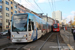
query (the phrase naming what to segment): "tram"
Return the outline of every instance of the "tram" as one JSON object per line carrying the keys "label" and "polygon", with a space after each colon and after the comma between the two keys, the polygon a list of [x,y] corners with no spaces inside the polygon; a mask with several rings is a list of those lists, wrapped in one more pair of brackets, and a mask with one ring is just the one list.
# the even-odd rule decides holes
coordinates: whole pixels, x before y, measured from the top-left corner
{"label": "tram", "polygon": [[53,24],[53,31],[56,32],[60,32],[60,30],[59,23],[55,23],[57,24]]}
{"label": "tram", "polygon": [[51,25],[47,22],[43,20],[39,17],[31,13],[22,13],[18,14],[14,14],[12,17],[11,24],[11,42],[13,43],[17,43],[22,42],[20,43],[25,42],[30,42],[34,41],[38,39],[43,35],[44,35],[49,32],[51,31]]}

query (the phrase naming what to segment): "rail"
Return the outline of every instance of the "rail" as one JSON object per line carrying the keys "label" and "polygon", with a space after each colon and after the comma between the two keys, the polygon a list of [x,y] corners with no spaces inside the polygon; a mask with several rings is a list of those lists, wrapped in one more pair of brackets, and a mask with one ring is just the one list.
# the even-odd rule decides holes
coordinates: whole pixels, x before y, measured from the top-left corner
{"label": "rail", "polygon": [[53,33],[46,39],[46,40],[39,49],[40,50],[41,50],[41,49],[45,44],[51,36]]}
{"label": "rail", "polygon": [[58,50],[61,50],[60,47],[59,39],[58,34],[58,32],[56,36],[57,38]]}

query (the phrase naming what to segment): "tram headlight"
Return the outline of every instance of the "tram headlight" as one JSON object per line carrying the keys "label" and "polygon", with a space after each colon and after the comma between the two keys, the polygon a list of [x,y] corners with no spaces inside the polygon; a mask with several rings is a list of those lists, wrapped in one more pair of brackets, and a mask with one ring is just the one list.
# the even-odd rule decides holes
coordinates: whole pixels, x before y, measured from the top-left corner
{"label": "tram headlight", "polygon": [[26,37],[26,35],[23,36]]}
{"label": "tram headlight", "polygon": [[14,35],[11,36],[14,37]]}

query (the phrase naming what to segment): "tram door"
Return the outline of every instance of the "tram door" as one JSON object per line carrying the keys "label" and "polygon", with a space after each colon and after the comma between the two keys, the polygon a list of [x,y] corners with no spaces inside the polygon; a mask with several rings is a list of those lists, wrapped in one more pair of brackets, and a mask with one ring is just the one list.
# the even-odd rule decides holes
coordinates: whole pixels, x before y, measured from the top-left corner
{"label": "tram door", "polygon": [[34,34],[33,37],[34,37],[33,41],[37,40],[37,32],[36,23],[34,21],[34,31],[33,29]]}
{"label": "tram door", "polygon": [[36,29],[37,31],[36,27],[36,23],[32,21],[30,21],[31,23],[31,27],[33,31],[32,30],[32,35],[31,39],[33,39],[33,41],[37,40],[37,34],[35,33],[37,33]]}

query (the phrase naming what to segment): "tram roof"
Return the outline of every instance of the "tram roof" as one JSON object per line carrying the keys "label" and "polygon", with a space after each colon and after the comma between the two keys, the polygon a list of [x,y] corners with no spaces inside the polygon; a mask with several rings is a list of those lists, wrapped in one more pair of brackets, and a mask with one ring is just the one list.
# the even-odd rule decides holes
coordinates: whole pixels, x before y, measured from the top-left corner
{"label": "tram roof", "polygon": [[34,14],[30,13],[19,13],[17,14],[13,14],[15,15],[26,14],[34,16],[42,21],[47,23],[48,25],[49,23],[45,21],[41,18]]}

